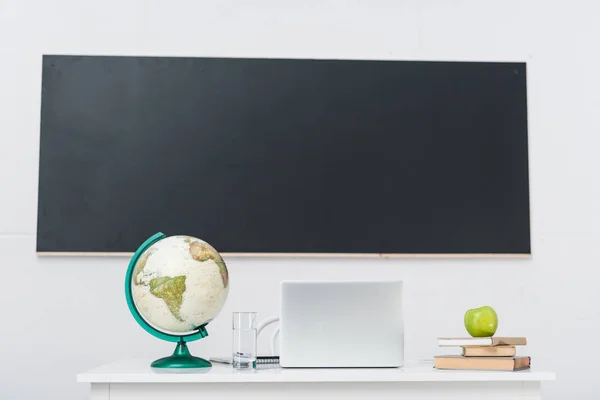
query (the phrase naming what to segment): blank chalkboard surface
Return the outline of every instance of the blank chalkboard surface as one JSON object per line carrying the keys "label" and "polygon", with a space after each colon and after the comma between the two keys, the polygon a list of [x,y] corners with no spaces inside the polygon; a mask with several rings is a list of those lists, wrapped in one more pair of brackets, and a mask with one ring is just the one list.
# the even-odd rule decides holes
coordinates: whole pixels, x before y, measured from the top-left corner
{"label": "blank chalkboard surface", "polygon": [[37,252],[131,252],[158,230],[168,235],[185,234],[202,238],[224,253],[491,255],[530,254],[526,68],[524,63],[389,61],[82,56],[45,56],[43,62]]}

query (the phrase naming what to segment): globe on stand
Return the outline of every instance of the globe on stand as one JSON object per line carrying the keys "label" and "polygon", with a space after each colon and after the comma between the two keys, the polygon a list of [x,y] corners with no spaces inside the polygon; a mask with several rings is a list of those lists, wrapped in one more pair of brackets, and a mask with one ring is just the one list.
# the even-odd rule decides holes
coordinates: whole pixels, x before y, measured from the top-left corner
{"label": "globe on stand", "polygon": [[227,268],[219,253],[207,243],[197,238],[182,235],[167,237],[162,233],[157,233],[144,242],[133,255],[128,266],[125,282],[125,291],[127,303],[134,318],[145,331],[160,339],[177,343],[174,353],[170,356],[154,361],[151,366],[157,368],[206,368],[212,366],[209,361],[191,355],[185,343],[207,337],[206,325],[220,313],[228,296],[229,280]]}

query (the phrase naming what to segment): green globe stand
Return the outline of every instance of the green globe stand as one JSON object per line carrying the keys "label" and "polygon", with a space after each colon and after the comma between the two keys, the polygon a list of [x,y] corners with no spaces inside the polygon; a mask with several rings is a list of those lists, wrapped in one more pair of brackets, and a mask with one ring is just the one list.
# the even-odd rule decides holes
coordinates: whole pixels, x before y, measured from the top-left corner
{"label": "green globe stand", "polygon": [[[192,356],[189,351],[186,343],[183,337],[181,337],[175,349],[174,353],[170,356],[162,358],[152,362],[151,367],[156,368],[208,368],[212,366],[210,362],[202,358]],[[206,336],[207,334],[205,329],[203,326],[201,330]]]}
{"label": "green globe stand", "polygon": [[197,340],[209,336],[204,325],[197,328],[193,331],[183,335],[179,335],[169,332],[160,331],[145,320],[136,308],[132,295],[131,285],[134,269],[138,259],[150,246],[166,237],[164,234],[159,232],[144,242],[137,250],[130,261],[125,280],[125,290],[126,300],[130,311],[135,320],[145,331],[158,338],[167,341],[177,343],[174,353],[170,356],[159,359],[151,363],[151,367],[156,368],[209,368],[213,365],[208,361],[201,358],[192,356],[189,351],[186,342]]}

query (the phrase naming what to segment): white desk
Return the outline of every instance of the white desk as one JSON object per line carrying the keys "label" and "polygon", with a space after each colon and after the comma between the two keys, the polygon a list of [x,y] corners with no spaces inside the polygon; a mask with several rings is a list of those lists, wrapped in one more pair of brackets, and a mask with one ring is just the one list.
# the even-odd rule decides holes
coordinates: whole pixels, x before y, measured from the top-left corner
{"label": "white desk", "polygon": [[223,399],[262,400],[267,399],[329,399],[473,399],[541,399],[541,382],[555,379],[555,373],[531,370],[516,372],[447,371],[434,370],[430,365],[392,369],[263,369],[253,372],[235,372],[230,366],[215,364],[211,370],[178,370],[174,372],[151,369],[149,360],[131,360],[109,364],[77,375],[77,382],[91,384],[91,400],[160,400]]}

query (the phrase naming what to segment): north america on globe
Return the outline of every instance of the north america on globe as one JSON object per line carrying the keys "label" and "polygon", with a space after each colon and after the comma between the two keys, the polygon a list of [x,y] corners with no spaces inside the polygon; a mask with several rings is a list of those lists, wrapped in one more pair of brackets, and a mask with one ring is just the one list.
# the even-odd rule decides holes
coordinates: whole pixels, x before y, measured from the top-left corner
{"label": "north america on globe", "polygon": [[227,268],[220,254],[206,242],[189,236],[173,236],[158,241],[142,254],[134,267],[131,285],[134,303],[142,318],[155,328],[166,333],[181,333],[190,332],[214,319],[221,309],[228,295],[229,278]]}

